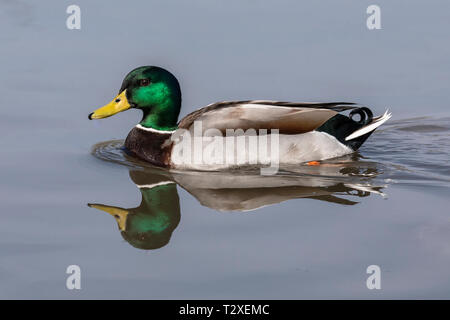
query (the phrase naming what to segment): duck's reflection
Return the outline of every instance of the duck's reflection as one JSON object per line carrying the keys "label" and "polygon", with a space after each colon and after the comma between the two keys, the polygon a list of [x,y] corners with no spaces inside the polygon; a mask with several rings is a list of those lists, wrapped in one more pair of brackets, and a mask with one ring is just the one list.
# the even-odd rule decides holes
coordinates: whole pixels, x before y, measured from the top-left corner
{"label": "duck's reflection", "polygon": [[179,199],[176,187],[176,183],[165,176],[154,172],[134,171],[130,171],[130,176],[134,183],[138,186],[141,193],[142,200],[138,207],[126,209],[119,207],[92,203],[88,206],[104,211],[110,214],[116,219],[120,231],[123,238],[134,247],[142,249],[157,249],[166,245],[169,241],[173,230],[178,226],[180,219],[180,210]]}
{"label": "duck's reflection", "polygon": [[[342,205],[356,205],[358,198],[366,197],[374,193],[383,195],[382,190],[384,186],[374,186],[370,180],[379,173],[375,165],[355,166],[353,161],[336,163],[328,163],[324,165],[289,169],[289,174],[281,173],[275,176],[262,176],[252,173],[247,174],[186,172],[176,173],[154,168],[148,168],[144,170],[130,170],[130,177],[139,189],[143,198],[139,207],[126,209],[119,207],[93,203],[88,206],[110,213],[117,220],[118,226],[123,238],[133,246],[142,249],[157,249],[166,245],[169,241],[173,232],[180,222],[180,207],[177,189],[177,184],[190,193],[203,205],[219,211],[247,211],[297,198],[307,198],[330,202]],[[358,176],[357,182],[351,179],[342,180],[354,176]]]}

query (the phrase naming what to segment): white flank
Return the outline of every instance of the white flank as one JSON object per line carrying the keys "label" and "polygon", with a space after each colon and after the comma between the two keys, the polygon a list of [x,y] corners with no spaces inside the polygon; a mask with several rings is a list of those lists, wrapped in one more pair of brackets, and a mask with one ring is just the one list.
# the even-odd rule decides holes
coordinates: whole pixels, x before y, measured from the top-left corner
{"label": "white flank", "polygon": [[175,132],[175,130],[171,131],[158,130],[153,128],[148,128],[143,126],[139,124],[137,124],[136,127],[142,130],[150,132],[165,134],[171,134]]}
{"label": "white flank", "polygon": [[382,116],[375,119],[368,125],[365,126],[358,130],[357,130],[345,138],[345,141],[348,141],[354,139],[372,131],[384,123],[392,117],[392,114],[387,112],[389,111],[387,109],[383,116]]}
{"label": "white flank", "polygon": [[[267,137],[267,144],[259,145],[255,148],[250,147],[248,136],[245,140],[245,145],[240,146],[233,136],[226,137],[216,136],[213,142],[210,137],[202,137],[203,141],[198,150],[195,147],[193,141],[189,144],[176,143],[172,149],[171,160],[174,169],[213,170],[221,170],[236,166],[257,165],[264,165],[273,164],[273,160],[271,152],[272,148],[272,139],[270,133]],[[338,141],[335,137],[323,132],[312,131],[307,133],[292,135],[280,134],[277,142],[278,152],[277,163],[282,164],[297,164],[314,160],[322,160],[342,156],[353,152],[353,150]],[[212,154],[207,150],[214,146],[212,143],[216,143],[218,154]],[[183,148],[192,146],[188,153],[187,159],[184,157]],[[261,147],[267,147],[267,155],[260,154]],[[199,162],[194,161],[194,155],[199,156]],[[228,144],[234,146],[230,149],[226,149]],[[253,163],[250,159],[256,160]]]}

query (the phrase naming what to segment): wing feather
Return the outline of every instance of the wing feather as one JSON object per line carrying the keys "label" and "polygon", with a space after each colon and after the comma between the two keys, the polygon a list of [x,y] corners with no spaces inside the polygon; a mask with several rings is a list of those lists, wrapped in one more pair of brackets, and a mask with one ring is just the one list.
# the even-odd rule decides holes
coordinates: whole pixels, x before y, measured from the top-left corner
{"label": "wing feather", "polygon": [[318,103],[312,102],[283,102],[263,100],[249,100],[247,101],[240,101],[220,102],[209,105],[190,114],[181,120],[178,126],[185,129],[192,130],[194,121],[201,121],[203,131],[211,128],[220,129],[224,134],[226,129],[241,129],[246,130],[251,128],[256,129],[279,129],[282,134],[297,134],[311,131],[319,127],[329,119],[338,113],[347,110],[354,109],[360,107],[353,103],[343,102]]}

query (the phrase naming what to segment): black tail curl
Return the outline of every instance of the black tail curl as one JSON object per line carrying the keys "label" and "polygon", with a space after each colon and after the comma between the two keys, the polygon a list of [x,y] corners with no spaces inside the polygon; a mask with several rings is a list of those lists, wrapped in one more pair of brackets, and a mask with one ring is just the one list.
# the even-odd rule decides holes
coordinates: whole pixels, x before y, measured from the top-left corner
{"label": "black tail curl", "polygon": [[[373,114],[371,110],[369,108],[365,107],[359,107],[359,108],[352,110],[349,114],[349,118],[354,121],[361,125],[366,125],[372,122],[373,118]],[[360,117],[359,121],[355,121],[353,118],[354,114],[355,116],[357,113]]]}
{"label": "black tail curl", "polygon": [[[365,107],[359,107],[354,109],[350,112],[348,117],[342,114],[338,114],[331,118],[318,128],[315,130],[321,132],[325,132],[333,136],[345,145],[355,150],[359,148],[371,134],[373,132],[366,133],[366,134],[346,142],[345,138],[355,131],[372,122],[373,118],[373,113],[369,108]],[[360,119],[357,121],[352,118],[356,115],[359,115]]]}

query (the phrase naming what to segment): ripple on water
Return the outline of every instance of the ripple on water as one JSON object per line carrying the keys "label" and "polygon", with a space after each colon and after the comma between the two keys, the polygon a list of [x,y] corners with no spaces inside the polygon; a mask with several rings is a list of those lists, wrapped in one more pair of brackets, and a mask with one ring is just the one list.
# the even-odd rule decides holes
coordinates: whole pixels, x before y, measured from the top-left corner
{"label": "ripple on water", "polygon": [[109,162],[115,163],[126,166],[132,168],[139,169],[143,169],[147,167],[152,167],[152,166],[140,160],[130,156],[125,152],[124,147],[124,140],[110,140],[95,144],[92,148],[91,153],[97,158]]}
{"label": "ripple on water", "polygon": [[450,181],[450,141],[449,137],[450,125],[450,117],[440,118],[441,119],[427,118],[422,118],[408,119],[389,122],[384,125],[381,130],[375,132],[375,133],[362,148],[361,152],[370,159],[386,165],[392,168],[388,173],[391,178],[408,181],[413,179],[417,183],[444,185],[448,186]]}

